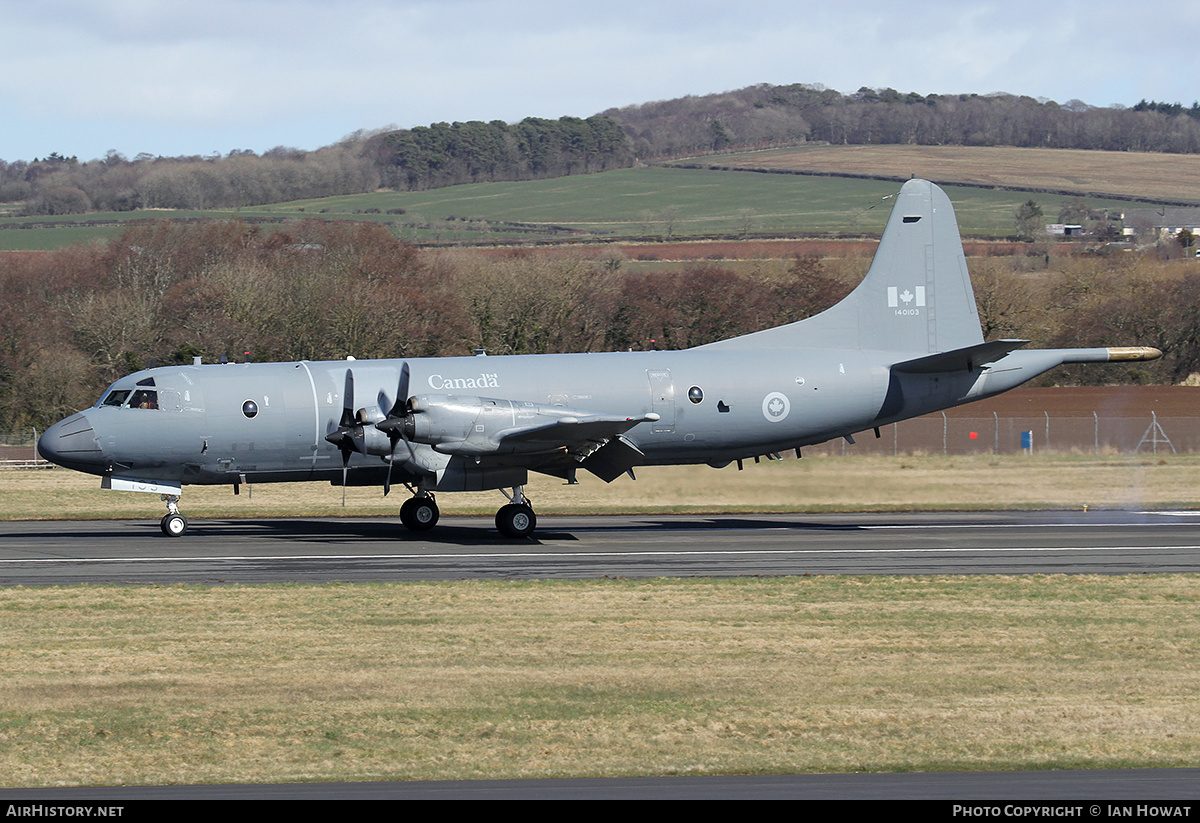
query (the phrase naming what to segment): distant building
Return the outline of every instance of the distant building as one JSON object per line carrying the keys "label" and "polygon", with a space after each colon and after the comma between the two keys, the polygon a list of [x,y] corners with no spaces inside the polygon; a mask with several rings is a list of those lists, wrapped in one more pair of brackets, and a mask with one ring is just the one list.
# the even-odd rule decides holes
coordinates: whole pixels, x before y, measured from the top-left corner
{"label": "distant building", "polygon": [[1163,239],[1176,236],[1185,228],[1195,234],[1200,234],[1200,208],[1188,208],[1181,207],[1160,209],[1131,209],[1123,212],[1121,216],[1124,225],[1123,234],[1127,236],[1142,236],[1151,235]]}
{"label": "distant building", "polygon": [[1084,229],[1082,225],[1074,224],[1046,224],[1046,234],[1066,236],[1078,236],[1084,234]]}

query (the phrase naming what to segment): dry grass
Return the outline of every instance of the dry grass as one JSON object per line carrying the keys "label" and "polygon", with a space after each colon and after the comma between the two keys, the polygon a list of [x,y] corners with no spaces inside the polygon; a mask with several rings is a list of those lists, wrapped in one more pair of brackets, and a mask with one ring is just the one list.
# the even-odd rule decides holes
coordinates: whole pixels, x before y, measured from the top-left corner
{"label": "dry grass", "polygon": [[[540,514],[569,514],[667,512],[827,511],[935,509],[1196,507],[1200,478],[1200,455],[1113,455],[1099,457],[1070,455],[1006,456],[811,457],[748,464],[741,473],[732,465],[718,471],[705,466],[637,468],[637,482],[624,477],[608,485],[582,472],[577,487],[552,478],[533,474],[527,491]],[[190,517],[337,516],[396,516],[406,493],[402,488],[386,499],[376,487],[352,487],[347,490],[347,507],[341,508],[341,489],[324,483],[255,485],[252,494],[232,495],[230,487],[186,486],[180,508]],[[166,511],[155,495],[100,491],[98,478],[60,470],[0,473],[0,519],[51,519],[158,518]],[[498,492],[439,495],[443,514],[491,515],[504,500]]]}
{"label": "dry grass", "polygon": [[426,583],[361,586],[184,587],[5,589],[0,595],[0,785],[368,780],[973,769],[1086,768],[1193,765],[1200,742],[1197,585],[1194,576],[1135,577],[786,578],[759,580]]}
{"label": "dry grass", "polygon": [[1144,153],[996,147],[924,146],[893,145],[885,146],[824,146],[764,151],[713,158],[710,162],[733,166],[861,174],[885,175],[906,178],[912,175],[944,183],[962,182],[1022,188],[1061,190],[1190,201],[1196,201],[1195,179],[1200,179],[1200,156]]}

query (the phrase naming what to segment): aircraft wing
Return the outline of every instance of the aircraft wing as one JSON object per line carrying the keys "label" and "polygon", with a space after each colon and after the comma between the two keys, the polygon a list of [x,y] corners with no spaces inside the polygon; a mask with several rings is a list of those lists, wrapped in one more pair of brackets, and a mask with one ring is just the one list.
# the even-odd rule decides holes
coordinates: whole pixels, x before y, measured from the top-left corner
{"label": "aircraft wing", "polygon": [[[597,415],[564,417],[552,423],[529,427],[519,427],[496,433],[499,454],[529,452],[540,453],[559,452],[577,462],[577,466],[585,469],[607,482],[611,482],[643,461],[645,455],[622,435],[638,423],[656,421],[660,416],[652,413],[636,417],[618,417]],[[565,477],[569,474],[552,466],[542,465],[537,470]]]}
{"label": "aircraft wing", "polygon": [[404,437],[411,443],[425,444],[438,454],[473,460],[479,466],[523,467],[558,474],[582,467],[610,481],[645,459],[643,453],[623,435],[639,423],[657,421],[660,417],[652,412],[623,415],[596,413],[560,406],[495,398],[440,395],[421,395],[410,399],[402,418],[381,424],[385,429],[403,427]]}
{"label": "aircraft wing", "polygon": [[497,452],[542,451],[558,448],[566,448],[570,452],[576,447],[592,444],[599,446],[616,436],[622,434],[640,423],[659,419],[657,413],[635,417],[623,417],[598,415],[568,416],[546,423],[514,427],[496,432],[493,437],[497,444]]}

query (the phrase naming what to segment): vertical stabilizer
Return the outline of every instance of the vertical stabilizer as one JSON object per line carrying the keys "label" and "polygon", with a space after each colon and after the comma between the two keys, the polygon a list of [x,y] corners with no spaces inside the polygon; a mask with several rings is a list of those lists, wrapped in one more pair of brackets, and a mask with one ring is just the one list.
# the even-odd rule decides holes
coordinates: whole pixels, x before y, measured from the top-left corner
{"label": "vertical stabilizer", "polygon": [[792,324],[710,344],[717,348],[843,348],[923,354],[968,347],[983,342],[979,321],[953,207],[944,191],[929,181],[913,179],[903,184],[866,278],[844,300],[822,313]]}

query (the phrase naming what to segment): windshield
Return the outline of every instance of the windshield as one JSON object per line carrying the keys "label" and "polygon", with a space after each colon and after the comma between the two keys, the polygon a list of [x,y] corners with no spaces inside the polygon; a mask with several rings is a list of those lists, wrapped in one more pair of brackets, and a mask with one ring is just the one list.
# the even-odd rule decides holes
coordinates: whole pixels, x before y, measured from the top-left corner
{"label": "windshield", "polygon": [[110,391],[99,405],[131,408],[152,409],[159,409],[158,394],[156,390],[139,388],[135,390],[127,389],[117,389]]}

